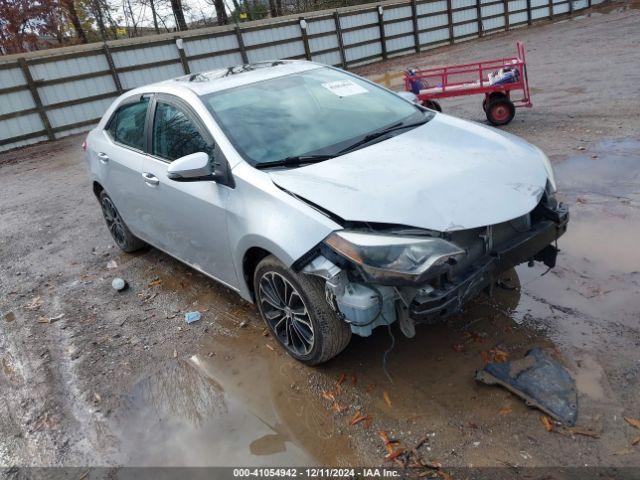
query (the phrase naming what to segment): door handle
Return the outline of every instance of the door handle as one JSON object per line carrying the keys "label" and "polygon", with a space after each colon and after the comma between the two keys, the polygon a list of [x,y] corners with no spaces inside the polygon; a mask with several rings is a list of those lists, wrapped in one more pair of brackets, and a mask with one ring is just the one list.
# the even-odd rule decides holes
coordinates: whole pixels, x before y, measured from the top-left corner
{"label": "door handle", "polygon": [[150,186],[156,186],[159,184],[159,180],[156,176],[152,174],[147,172],[142,172],[142,176],[146,184]]}
{"label": "door handle", "polygon": [[98,152],[98,157],[101,163],[106,164],[109,160],[109,159],[108,155],[102,152],[100,152],[99,154]]}

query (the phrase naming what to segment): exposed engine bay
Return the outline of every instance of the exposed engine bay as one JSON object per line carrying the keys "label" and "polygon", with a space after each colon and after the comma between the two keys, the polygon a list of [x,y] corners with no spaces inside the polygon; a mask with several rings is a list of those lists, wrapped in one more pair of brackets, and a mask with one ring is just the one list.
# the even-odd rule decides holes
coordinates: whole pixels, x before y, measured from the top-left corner
{"label": "exposed engine bay", "polygon": [[[465,303],[484,290],[490,294],[497,278],[502,272],[527,261],[531,267],[537,260],[550,268],[554,268],[558,251],[555,240],[565,233],[569,217],[568,209],[556,201],[553,195],[544,194],[535,209],[521,217],[495,225],[443,233],[410,228],[371,225],[351,226],[343,231],[335,232],[313,251],[314,256],[301,268],[301,272],[325,279],[326,302],[351,326],[352,333],[368,337],[376,327],[398,321],[401,331],[408,337],[414,337],[416,324],[432,324],[462,310]],[[383,255],[376,249],[383,244],[386,248]]]}

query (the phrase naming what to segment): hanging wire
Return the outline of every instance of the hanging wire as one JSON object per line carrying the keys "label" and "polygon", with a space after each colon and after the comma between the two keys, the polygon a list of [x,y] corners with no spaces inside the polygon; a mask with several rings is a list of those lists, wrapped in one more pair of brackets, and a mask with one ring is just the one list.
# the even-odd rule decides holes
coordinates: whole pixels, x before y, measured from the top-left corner
{"label": "hanging wire", "polygon": [[382,364],[383,370],[386,376],[391,383],[394,383],[392,378],[388,371],[387,366],[388,356],[390,352],[394,349],[395,345],[395,338],[392,331],[390,324],[387,324],[387,328],[389,336],[391,340],[391,343],[388,349],[384,352],[383,356],[383,360]]}

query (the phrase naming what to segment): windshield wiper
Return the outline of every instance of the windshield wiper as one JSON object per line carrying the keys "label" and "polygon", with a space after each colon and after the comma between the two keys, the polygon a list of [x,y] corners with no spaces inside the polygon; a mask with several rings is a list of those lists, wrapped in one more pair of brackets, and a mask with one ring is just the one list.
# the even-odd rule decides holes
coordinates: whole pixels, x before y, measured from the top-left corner
{"label": "windshield wiper", "polygon": [[337,155],[321,154],[316,155],[304,155],[287,157],[283,159],[255,164],[255,168],[260,169],[264,169],[274,167],[298,167],[307,164],[315,163],[335,157]]}
{"label": "windshield wiper", "polygon": [[405,124],[401,122],[390,126],[382,130],[377,131],[369,134],[364,137],[353,144],[338,152],[339,155],[350,152],[366,144],[391,132],[404,129],[417,127],[426,123],[430,120],[430,118],[426,118],[417,122],[409,123]]}

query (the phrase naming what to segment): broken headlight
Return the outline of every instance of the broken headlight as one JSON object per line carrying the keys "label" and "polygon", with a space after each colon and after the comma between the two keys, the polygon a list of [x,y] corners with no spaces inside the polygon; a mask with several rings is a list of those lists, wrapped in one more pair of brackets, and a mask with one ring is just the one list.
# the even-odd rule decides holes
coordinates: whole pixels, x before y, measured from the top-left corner
{"label": "broken headlight", "polygon": [[422,279],[427,272],[452,263],[458,258],[465,254],[464,250],[452,243],[441,238],[400,236],[388,234],[342,230],[332,233],[323,241],[331,249],[359,266],[372,280],[383,281],[416,281]]}

